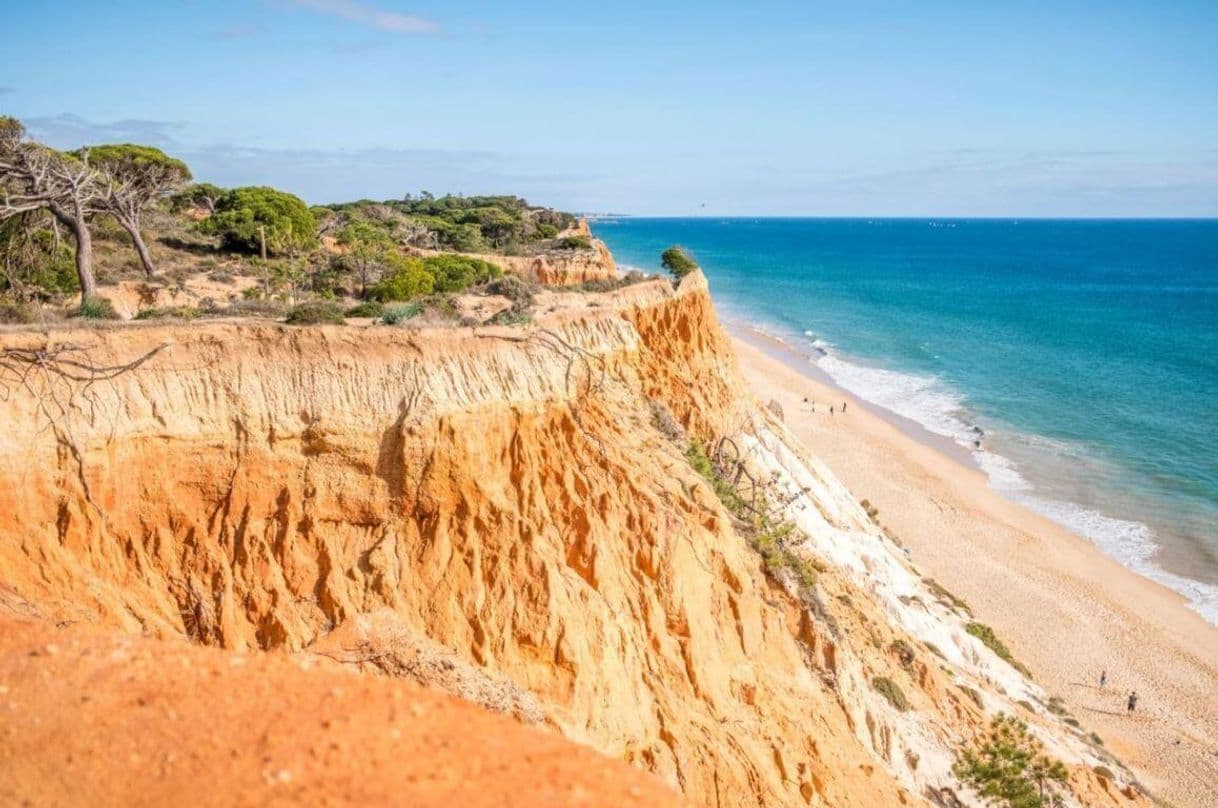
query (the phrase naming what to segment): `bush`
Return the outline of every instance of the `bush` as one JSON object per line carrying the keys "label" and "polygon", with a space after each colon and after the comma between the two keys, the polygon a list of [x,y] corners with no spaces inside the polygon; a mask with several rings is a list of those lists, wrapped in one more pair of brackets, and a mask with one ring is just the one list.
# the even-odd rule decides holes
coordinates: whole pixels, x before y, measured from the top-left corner
{"label": "bush", "polygon": [[364,318],[378,318],[382,316],[385,308],[383,304],[377,301],[366,301],[346,310],[345,316],[349,317]]}
{"label": "bush", "polygon": [[887,677],[877,676],[872,679],[871,683],[874,690],[879,693],[899,712],[909,711],[910,705],[904,693],[896,683]]}
{"label": "bush", "polygon": [[590,239],[585,236],[569,236],[561,239],[557,245],[560,249],[569,250],[582,250],[591,249],[592,245]]}
{"label": "bush", "polygon": [[217,200],[215,213],[201,223],[200,228],[203,232],[219,236],[224,247],[232,250],[254,253],[259,252],[261,235],[260,228],[264,229],[268,254],[291,254],[312,249],[317,243],[316,224],[312,213],[304,202],[294,195],[268,187],[260,186],[231,189]]}
{"label": "bush", "polygon": [[377,283],[369,288],[369,296],[379,302],[402,301],[432,293],[435,285],[435,279],[424,267],[422,260],[415,258],[409,258],[396,254],[390,254],[386,259],[386,263],[389,268]]}
{"label": "bush", "polygon": [[288,324],[301,325],[334,324],[340,325],[345,323],[341,307],[333,301],[311,301],[294,306],[288,311],[285,320]]}
{"label": "bush", "polygon": [[498,266],[477,258],[452,254],[427,257],[423,261],[423,269],[433,277],[433,290],[438,293],[459,292],[473,285],[483,283],[502,276],[503,272]]}
{"label": "bush", "polygon": [[692,468],[707,480],[723,505],[739,522],[739,527],[751,546],[761,557],[766,572],[777,579],[783,570],[790,570],[802,592],[808,590],[815,584],[817,572],[822,571],[814,561],[803,556],[790,546],[801,535],[795,525],[773,514],[764,496],[754,503],[745,502],[732,483],[725,478],[699,441],[689,443],[685,455]]}
{"label": "bush", "polygon": [[994,720],[986,735],[981,738],[976,747],[966,750],[958,756],[952,770],[956,777],[972,788],[990,804],[1012,808],[1038,808],[1059,803],[1057,791],[1066,783],[1068,774],[1065,765],[1044,755],[1043,745],[1029,734],[1026,724],[1015,718],[999,715]]}
{"label": "bush", "polygon": [[423,305],[420,303],[410,303],[385,306],[381,318],[381,322],[387,325],[395,325],[418,316],[423,311]]}
{"label": "bush", "polygon": [[200,316],[200,310],[193,307],[182,306],[178,307],[156,308],[141,309],[134,317],[135,320],[143,320],[167,318],[190,319],[196,318]]}
{"label": "bush", "polygon": [[0,324],[27,324],[36,321],[36,312],[34,308],[26,304],[0,300]]}
{"label": "bush", "polygon": [[976,622],[970,622],[966,627],[967,632],[978,639],[988,648],[998,656],[1024,675],[1031,678],[1031,674],[1029,670],[1015,659],[1012,653],[996,635],[989,626]]}
{"label": "bush", "polygon": [[116,320],[120,318],[109,299],[98,297],[92,297],[81,302],[80,306],[70,312],[68,317],[101,320]]}
{"label": "bush", "polygon": [[699,268],[697,264],[684,248],[674,245],[665,250],[661,256],[661,264],[678,281]]}

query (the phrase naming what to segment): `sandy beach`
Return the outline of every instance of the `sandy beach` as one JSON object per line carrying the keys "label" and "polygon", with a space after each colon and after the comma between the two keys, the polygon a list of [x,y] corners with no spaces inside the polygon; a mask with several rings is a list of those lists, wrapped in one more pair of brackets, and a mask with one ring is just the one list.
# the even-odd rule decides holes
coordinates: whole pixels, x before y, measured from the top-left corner
{"label": "sandy beach", "polygon": [[[994,492],[963,449],[907,420],[845,394],[803,356],[763,335],[735,327],[734,340],[743,373],[762,402],[779,401],[789,428],[838,475],[854,495],[878,507],[880,521],[909,548],[916,566],[969,604],[977,620],[992,626],[1050,695],[1061,696],[1071,714],[1135,771],[1154,796],[1172,806],[1218,806],[1218,629],[1190,609],[1182,596],[1123,567],[1086,540]],[[1124,705],[1131,690],[1140,695],[1136,713],[1128,716]],[[1099,687],[1101,671],[1107,672],[1107,687]]]}

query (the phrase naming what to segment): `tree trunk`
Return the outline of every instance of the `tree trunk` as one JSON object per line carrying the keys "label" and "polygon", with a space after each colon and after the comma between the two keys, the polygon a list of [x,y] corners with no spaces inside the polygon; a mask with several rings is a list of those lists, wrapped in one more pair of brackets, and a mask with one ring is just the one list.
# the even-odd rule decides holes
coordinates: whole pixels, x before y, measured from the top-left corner
{"label": "tree trunk", "polygon": [[77,209],[74,215],[58,205],[52,205],[51,210],[54,216],[72,231],[76,239],[75,263],[81,288],[82,304],[89,299],[96,296],[97,286],[92,267],[92,245],[91,234],[83,211]]}
{"label": "tree trunk", "polygon": [[138,221],[126,221],[120,220],[120,223],[129,234],[146,274],[151,276],[155,270],[151,255],[142,237]]}

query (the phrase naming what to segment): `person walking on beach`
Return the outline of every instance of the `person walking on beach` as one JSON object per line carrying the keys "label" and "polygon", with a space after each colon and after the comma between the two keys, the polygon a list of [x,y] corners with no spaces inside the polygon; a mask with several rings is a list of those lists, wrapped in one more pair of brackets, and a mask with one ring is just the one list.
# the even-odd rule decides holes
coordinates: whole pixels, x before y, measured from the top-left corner
{"label": "person walking on beach", "polygon": [[1127,713],[1132,714],[1135,710],[1137,704],[1138,698],[1136,691],[1131,691],[1127,701]]}
{"label": "person walking on beach", "polygon": [[1106,670],[1102,670],[1101,674],[1099,678],[1099,687],[1104,688],[1106,684],[1107,679],[1106,674]]}
{"label": "person walking on beach", "polygon": [[842,408],[841,409],[844,415],[846,413],[847,409],[847,402],[843,402]]}
{"label": "person walking on beach", "polygon": [[834,408],[831,404],[830,409],[830,415],[833,416],[834,414]]}

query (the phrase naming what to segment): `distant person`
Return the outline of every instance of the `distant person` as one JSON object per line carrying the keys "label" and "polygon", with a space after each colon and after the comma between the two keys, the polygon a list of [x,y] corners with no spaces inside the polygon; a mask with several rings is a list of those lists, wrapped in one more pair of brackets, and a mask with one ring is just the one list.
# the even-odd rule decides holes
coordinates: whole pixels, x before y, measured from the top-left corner
{"label": "distant person", "polygon": [[1099,685],[1101,688],[1105,687],[1107,679],[1106,670],[1102,670],[1101,674],[1099,678]]}
{"label": "distant person", "polygon": [[847,403],[845,402],[844,401],[842,406],[841,411],[845,414],[847,410]]}
{"label": "distant person", "polygon": [[1129,696],[1127,702],[1127,712],[1131,714],[1134,712],[1138,701],[1138,696],[1136,691],[1132,691]]}
{"label": "distant person", "polygon": [[831,404],[830,409],[830,415],[833,416],[834,414],[834,408]]}

